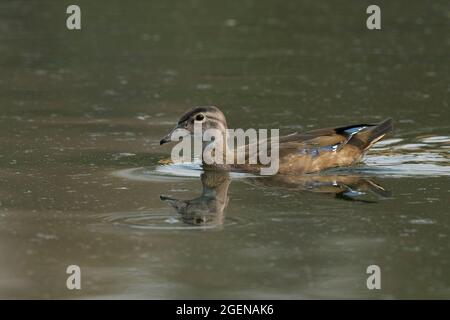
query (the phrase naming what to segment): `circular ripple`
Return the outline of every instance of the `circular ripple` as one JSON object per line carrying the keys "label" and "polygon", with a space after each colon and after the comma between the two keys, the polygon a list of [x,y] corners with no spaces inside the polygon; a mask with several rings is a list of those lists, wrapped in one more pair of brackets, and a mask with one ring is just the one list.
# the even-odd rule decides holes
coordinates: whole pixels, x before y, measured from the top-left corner
{"label": "circular ripple", "polygon": [[214,229],[222,227],[227,227],[240,224],[237,219],[229,218],[225,218],[225,222],[222,224],[194,225],[185,223],[180,215],[170,212],[158,211],[160,212],[142,211],[138,211],[134,212],[117,212],[99,215],[98,217],[104,221],[119,227],[124,227],[143,230],[186,230],[209,229]]}

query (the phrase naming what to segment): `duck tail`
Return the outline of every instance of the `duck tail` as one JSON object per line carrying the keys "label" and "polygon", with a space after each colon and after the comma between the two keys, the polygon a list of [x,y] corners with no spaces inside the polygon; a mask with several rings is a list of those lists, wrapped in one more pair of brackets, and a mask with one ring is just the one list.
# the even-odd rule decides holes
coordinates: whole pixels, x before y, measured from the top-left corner
{"label": "duck tail", "polygon": [[349,144],[355,145],[365,151],[372,147],[375,143],[379,141],[386,135],[393,131],[393,120],[390,118],[388,118],[378,124],[372,126],[367,129],[360,132],[355,135],[350,139]]}

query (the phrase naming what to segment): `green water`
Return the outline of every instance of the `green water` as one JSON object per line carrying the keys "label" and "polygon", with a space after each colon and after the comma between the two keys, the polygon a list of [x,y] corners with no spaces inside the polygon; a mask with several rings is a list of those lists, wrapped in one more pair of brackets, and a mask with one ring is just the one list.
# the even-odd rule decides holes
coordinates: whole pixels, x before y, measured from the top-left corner
{"label": "green water", "polygon": [[[382,31],[368,31],[365,26],[367,1],[289,1],[248,0],[232,2],[216,1],[77,1],[82,11],[82,31],[67,31],[65,24],[67,4],[59,1],[2,1],[0,12],[0,298],[450,298],[449,133],[450,40],[449,36],[450,8],[448,1],[378,1],[382,14]],[[269,179],[235,175],[219,180],[230,186],[220,195],[229,200],[218,214],[202,222],[196,216],[182,215],[159,195],[184,200],[201,197],[195,204],[203,204],[201,174],[193,167],[162,166],[157,163],[170,155],[170,146],[159,146],[159,140],[171,129],[183,112],[195,105],[218,105],[224,111],[230,128],[279,128],[283,133],[394,118],[396,133],[369,153],[363,167],[331,173],[332,178]],[[381,290],[366,289],[366,267],[375,264],[381,268]],[[66,289],[67,265],[80,265],[82,290]],[[371,183],[382,188],[383,192],[370,192]],[[335,192],[342,185],[346,192]]]}

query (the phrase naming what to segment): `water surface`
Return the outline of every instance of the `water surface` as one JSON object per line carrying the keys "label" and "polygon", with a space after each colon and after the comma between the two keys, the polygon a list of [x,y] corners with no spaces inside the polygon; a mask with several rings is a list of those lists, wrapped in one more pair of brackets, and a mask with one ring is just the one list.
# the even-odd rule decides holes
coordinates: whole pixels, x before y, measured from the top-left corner
{"label": "water surface", "polygon": [[[449,1],[381,1],[383,30],[374,32],[365,29],[365,9],[370,2],[293,1],[279,2],[246,0],[233,3],[218,1],[144,1],[134,4],[117,1],[78,1],[82,9],[82,31],[70,32],[65,29],[65,6],[58,1],[3,1],[0,6],[0,298],[450,298],[449,135]],[[230,128],[280,128],[282,133],[355,123],[376,122],[391,116],[395,121],[395,134],[373,148],[363,165],[354,168],[334,170],[324,175],[308,177],[265,178],[242,175],[216,176],[206,175],[195,165],[174,166],[159,163],[170,155],[170,146],[159,147],[159,141],[190,106],[217,104],[225,112]],[[75,264],[82,268],[82,291],[66,290],[66,266]],[[366,268],[374,263],[382,269],[382,290],[370,292],[366,286]],[[219,197],[201,191],[220,188]],[[210,215],[208,204],[220,214]]]}

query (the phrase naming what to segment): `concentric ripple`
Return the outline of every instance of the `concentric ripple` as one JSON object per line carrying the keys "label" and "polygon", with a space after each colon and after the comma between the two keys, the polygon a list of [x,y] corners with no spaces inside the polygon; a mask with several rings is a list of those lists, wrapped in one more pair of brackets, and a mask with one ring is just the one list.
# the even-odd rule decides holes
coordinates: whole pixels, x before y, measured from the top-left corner
{"label": "concentric ripple", "polygon": [[97,217],[105,222],[117,227],[123,227],[142,230],[181,230],[214,229],[236,225],[242,223],[237,219],[231,218],[227,218],[223,224],[195,225],[185,223],[182,218],[182,216],[169,210],[160,210],[156,211],[146,211],[116,212],[98,215]]}

